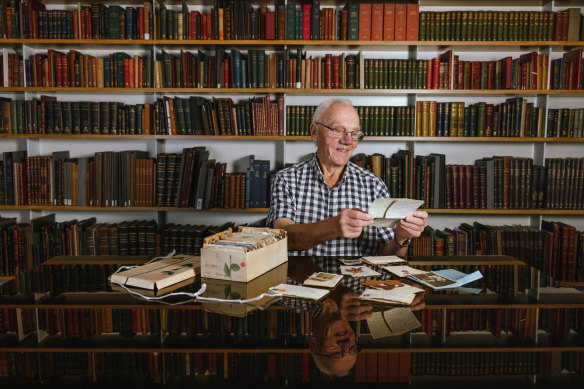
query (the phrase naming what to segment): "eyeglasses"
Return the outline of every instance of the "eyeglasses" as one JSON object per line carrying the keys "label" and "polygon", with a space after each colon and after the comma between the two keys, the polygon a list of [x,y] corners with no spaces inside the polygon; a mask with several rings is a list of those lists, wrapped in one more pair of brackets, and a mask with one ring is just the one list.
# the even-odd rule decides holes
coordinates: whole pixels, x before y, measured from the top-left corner
{"label": "eyeglasses", "polygon": [[326,354],[314,353],[316,355],[323,357],[330,358],[335,360],[339,360],[343,358],[346,354],[353,355],[357,354],[361,349],[361,347],[355,344],[356,345],[351,346],[346,352],[344,351],[340,351],[334,352],[330,354]]}
{"label": "eyeglasses", "polygon": [[330,130],[330,133],[333,138],[341,139],[345,138],[347,134],[351,134],[350,135],[353,141],[359,141],[363,139],[366,134],[364,132],[360,131],[350,131],[346,129],[342,128],[333,128],[319,122],[315,122],[315,124],[320,125]]}

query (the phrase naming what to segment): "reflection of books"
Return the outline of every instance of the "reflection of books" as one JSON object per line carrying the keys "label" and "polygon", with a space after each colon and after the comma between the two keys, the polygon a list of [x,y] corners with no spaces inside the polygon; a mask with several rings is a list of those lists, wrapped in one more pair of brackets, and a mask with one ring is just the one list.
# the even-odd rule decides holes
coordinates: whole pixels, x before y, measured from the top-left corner
{"label": "reflection of books", "polygon": [[304,281],[303,285],[307,286],[311,286],[329,288],[333,288],[342,280],[343,276],[341,275],[330,273],[318,272],[313,274]]}
{"label": "reflection of books", "polygon": [[377,198],[372,203],[369,210],[369,214],[373,215],[375,219],[373,225],[379,227],[386,227],[395,228],[400,220],[411,215],[424,203],[422,200],[418,200],[403,198]]}
{"label": "reflection of books", "polygon": [[176,255],[170,258],[166,258],[140,266],[125,271],[119,272],[111,276],[111,282],[116,282],[128,286],[133,286],[139,288],[148,289],[157,291],[168,287],[180,282],[194,277],[200,272],[200,256],[180,255]]}
{"label": "reflection of books", "polygon": [[325,296],[329,294],[328,290],[316,288],[295,285],[285,284],[281,284],[269,288],[270,293],[278,293],[283,295],[286,297],[301,299],[306,300],[318,301],[325,297]]}
{"label": "reflection of books", "polygon": [[376,276],[380,275],[380,273],[366,266],[340,266],[342,274],[351,276],[355,278]]}
{"label": "reflection of books", "polygon": [[386,270],[395,275],[402,278],[405,277],[410,274],[418,274],[425,273],[425,271],[413,268],[409,266],[405,265],[399,265],[395,266],[384,266],[383,269]]}
{"label": "reflection of books", "polygon": [[374,256],[362,257],[362,260],[367,263],[373,265],[384,265],[402,263],[406,263],[406,260],[397,256],[393,255],[389,256]]}
{"label": "reflection of books", "polygon": [[435,290],[450,289],[459,287],[481,278],[483,277],[479,270],[470,274],[466,274],[453,269],[444,269],[442,270],[438,270],[434,272],[425,272],[421,274],[410,274],[405,277]]}
{"label": "reflection of books", "polygon": [[384,312],[373,312],[371,317],[366,321],[372,337],[374,339],[382,338],[402,334],[420,327],[421,324],[409,308],[403,308],[394,308]]}
{"label": "reflection of books", "polygon": [[389,304],[400,305],[410,305],[413,301],[417,293],[424,293],[424,290],[411,285],[401,284],[387,290],[367,288],[360,296],[360,300],[372,301]]}

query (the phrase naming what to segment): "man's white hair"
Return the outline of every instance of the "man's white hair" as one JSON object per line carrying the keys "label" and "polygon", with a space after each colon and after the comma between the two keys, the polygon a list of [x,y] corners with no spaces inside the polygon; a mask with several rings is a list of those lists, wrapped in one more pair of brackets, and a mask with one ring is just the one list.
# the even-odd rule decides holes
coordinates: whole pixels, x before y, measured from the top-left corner
{"label": "man's white hair", "polygon": [[334,104],[340,104],[347,105],[353,107],[351,100],[347,99],[330,99],[324,101],[318,105],[313,114],[312,123],[320,122],[325,112]]}

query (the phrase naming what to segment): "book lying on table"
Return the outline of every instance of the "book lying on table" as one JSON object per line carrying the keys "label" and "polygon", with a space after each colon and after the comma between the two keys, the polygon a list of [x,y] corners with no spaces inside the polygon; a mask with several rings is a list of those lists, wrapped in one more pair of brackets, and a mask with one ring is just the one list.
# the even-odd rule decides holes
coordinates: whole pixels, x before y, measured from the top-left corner
{"label": "book lying on table", "polygon": [[329,290],[296,285],[286,284],[281,284],[269,288],[269,292],[281,294],[286,297],[300,299],[304,300],[319,301],[327,295],[329,294]]}
{"label": "book lying on table", "polygon": [[384,266],[383,269],[390,272],[391,273],[398,277],[402,278],[408,276],[406,275],[415,274],[419,274],[426,273],[426,271],[421,270],[413,268],[407,265],[399,265],[395,266]]}
{"label": "book lying on table", "polygon": [[400,257],[393,255],[389,255],[391,256],[374,256],[362,257],[361,259],[365,262],[371,265],[385,265],[403,263],[404,263],[408,262],[404,259]]}
{"label": "book lying on table", "polygon": [[337,274],[322,272],[316,272],[307,278],[303,283],[303,285],[308,286],[320,287],[327,288],[334,288],[342,280],[343,276]]}
{"label": "book lying on table", "polygon": [[373,339],[383,338],[402,334],[413,330],[419,328],[421,324],[413,313],[409,308],[402,307],[390,309],[384,312],[373,312],[371,317],[367,320],[367,324]]}
{"label": "book lying on table", "polygon": [[373,225],[373,226],[395,228],[401,219],[411,215],[424,203],[424,201],[404,198],[378,198],[374,200],[369,209],[369,214],[373,215],[375,219]]}
{"label": "book lying on table", "polygon": [[417,294],[424,293],[423,289],[413,286],[405,284],[399,284],[388,290],[367,288],[360,296],[360,300],[371,301],[381,303],[396,305],[405,305],[409,306],[414,300]]}
{"label": "book lying on table", "polygon": [[194,277],[200,273],[201,260],[201,256],[183,255],[179,254],[169,258],[165,258],[123,271],[113,274],[110,279],[111,282],[133,287],[157,291]]}

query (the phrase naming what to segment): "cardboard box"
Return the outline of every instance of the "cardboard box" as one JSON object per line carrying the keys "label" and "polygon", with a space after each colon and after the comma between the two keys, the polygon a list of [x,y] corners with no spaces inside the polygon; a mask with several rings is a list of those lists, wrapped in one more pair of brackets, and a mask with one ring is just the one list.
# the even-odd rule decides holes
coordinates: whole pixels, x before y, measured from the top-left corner
{"label": "cardboard box", "polygon": [[[202,297],[209,297],[235,300],[252,298],[267,292],[270,287],[287,282],[287,276],[288,264],[286,262],[269,271],[249,282],[239,282],[228,280],[223,280],[212,278],[201,278],[201,284],[206,284],[206,290]],[[244,317],[249,312],[256,309],[264,309],[279,298],[265,297],[260,300],[247,304],[205,301],[201,301],[201,305],[206,311],[234,316]]]}
{"label": "cardboard box", "polygon": [[205,238],[205,243],[201,250],[201,276],[205,278],[211,278],[242,282],[248,282],[284,263],[288,261],[286,231],[278,229],[247,227],[240,227],[238,232],[251,233],[270,232],[282,236],[281,240],[275,242],[259,249],[247,251],[242,247],[234,247],[230,246],[220,247],[216,245],[210,245],[209,242],[220,240],[225,236],[231,234],[231,230],[224,231],[218,234]]}

